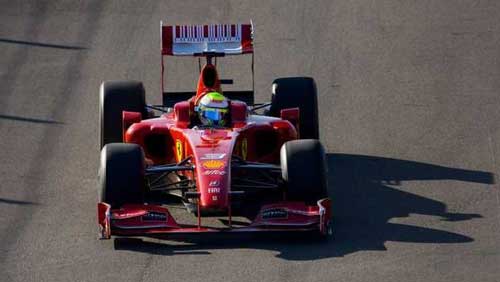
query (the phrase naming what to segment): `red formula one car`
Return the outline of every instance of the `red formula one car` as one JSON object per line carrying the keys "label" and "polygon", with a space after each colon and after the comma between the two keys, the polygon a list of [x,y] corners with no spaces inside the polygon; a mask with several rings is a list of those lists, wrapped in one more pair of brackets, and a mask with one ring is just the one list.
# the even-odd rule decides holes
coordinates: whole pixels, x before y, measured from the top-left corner
{"label": "red formula one car", "polygon": [[[162,84],[163,104],[154,106],[145,104],[145,93],[142,83],[131,81],[110,81],[102,83],[100,90],[101,156],[99,173],[100,197],[97,207],[101,239],[109,239],[112,235],[162,237],[174,234],[221,232],[269,232],[312,231],[328,237],[331,232],[331,201],[328,197],[326,176],[327,172],[324,149],[318,140],[319,134],[316,86],[313,79],[304,77],[282,78],[274,80],[270,103],[254,104],[254,91],[223,91],[220,85],[232,83],[227,79],[220,79],[216,67],[216,57],[249,53],[252,57],[252,82],[253,78],[253,24],[170,26],[162,24]],[[196,90],[191,92],[163,92],[164,56],[197,56],[200,63],[202,58],[206,63],[200,70]],[[169,206],[173,199],[191,213],[192,223],[181,223],[175,219]],[[225,226],[213,227],[204,225],[205,217],[224,217]],[[201,103],[211,97],[221,107],[212,109]],[[248,218],[247,224],[235,224],[235,216]]]}

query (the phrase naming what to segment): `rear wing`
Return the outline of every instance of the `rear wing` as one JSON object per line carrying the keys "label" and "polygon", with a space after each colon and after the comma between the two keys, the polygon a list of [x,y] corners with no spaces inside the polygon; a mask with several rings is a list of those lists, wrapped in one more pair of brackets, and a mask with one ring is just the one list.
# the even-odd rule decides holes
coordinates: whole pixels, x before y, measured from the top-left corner
{"label": "rear wing", "polygon": [[[252,90],[234,91],[224,91],[224,95],[231,99],[243,101],[249,105],[254,105],[254,85],[253,26],[252,22],[245,24],[221,24],[199,25],[168,25],[161,21],[161,87],[163,102],[163,106],[172,107],[178,102],[187,100],[196,94],[195,92],[168,92],[164,91],[164,75],[165,69],[164,56],[186,56],[207,57],[207,63],[214,57],[219,57],[229,55],[234,55],[251,54],[251,68]],[[232,84],[232,79],[221,79],[221,83],[226,84]]]}
{"label": "rear wing", "polygon": [[166,25],[161,21],[161,49],[162,55],[179,56],[198,56],[209,55],[216,56],[233,55],[253,53],[253,27],[252,23],[248,24],[222,24],[200,25]]}

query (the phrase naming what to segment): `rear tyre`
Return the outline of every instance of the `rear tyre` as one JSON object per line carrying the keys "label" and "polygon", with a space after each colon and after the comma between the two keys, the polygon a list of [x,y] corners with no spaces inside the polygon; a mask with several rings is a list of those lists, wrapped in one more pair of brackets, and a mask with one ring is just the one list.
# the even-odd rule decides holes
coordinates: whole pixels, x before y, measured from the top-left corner
{"label": "rear tyre", "polygon": [[131,203],[143,204],[144,200],[144,185],[145,187],[144,172],[145,168],[144,161],[144,156],[142,148],[138,144],[112,143],[104,146],[101,152],[101,160],[99,172],[99,179],[100,191],[99,195],[100,201],[110,204],[114,208],[118,208],[124,204]]}
{"label": "rear tyre", "polygon": [[301,139],[319,139],[319,129],[318,108],[316,84],[313,78],[305,77],[290,77],[288,78],[281,78],[274,80],[273,85],[271,105],[269,110],[269,114],[276,117],[280,117],[280,112],[282,109],[298,107],[300,110],[299,130]]}
{"label": "rear tyre", "polygon": [[118,142],[123,142],[122,121],[122,111],[129,111],[140,112],[143,118],[147,117],[147,113],[145,99],[145,91],[142,83],[137,81],[106,81],[101,84],[100,91],[100,148],[109,143]]}
{"label": "rear tyre", "polygon": [[327,169],[324,148],[318,140],[310,139],[304,139],[300,140],[287,141],[281,148],[280,156],[281,160],[282,177],[285,183],[287,199],[294,201],[304,201],[309,204],[315,204],[320,199],[328,197],[327,186]]}

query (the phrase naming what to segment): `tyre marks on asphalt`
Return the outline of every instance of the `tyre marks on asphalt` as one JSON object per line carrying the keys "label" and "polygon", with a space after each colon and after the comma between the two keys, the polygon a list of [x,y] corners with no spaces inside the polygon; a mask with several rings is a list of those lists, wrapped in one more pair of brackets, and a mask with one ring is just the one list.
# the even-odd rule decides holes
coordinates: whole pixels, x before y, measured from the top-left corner
{"label": "tyre marks on asphalt", "polygon": [[[31,49],[20,47],[16,49],[13,55],[9,56],[11,59],[4,66],[5,70],[3,75],[0,76],[1,93],[2,93],[0,101],[0,113],[3,113],[8,106],[9,99],[13,92],[14,87],[19,77],[20,72],[28,62]],[[30,14],[28,22],[25,26],[23,34],[24,38],[29,38],[33,40],[37,40],[43,23],[47,18],[47,1],[36,1],[33,5],[29,13]],[[3,42],[0,42],[0,46],[2,46]]]}
{"label": "tyre marks on asphalt", "polygon": [[[10,187],[10,189],[18,189],[24,191],[24,202],[39,202],[42,194],[53,194],[39,191],[38,188],[44,184],[47,171],[54,168],[52,157],[57,147],[61,145],[59,138],[65,126],[49,127],[44,128],[42,135],[39,139],[38,147],[27,169],[27,178],[20,183],[18,187]],[[87,52],[74,52],[65,66],[65,76],[61,78],[62,83],[59,89],[53,92],[55,99],[51,111],[53,119],[62,122],[69,112],[79,110],[78,105],[71,106],[77,92],[79,86],[82,68],[87,57]],[[2,237],[2,249],[7,250],[15,245],[27,225],[31,222],[33,214],[37,212],[37,205],[24,205],[9,222]],[[98,27],[104,2],[96,0],[85,4],[88,11],[83,19],[77,36],[79,42],[91,43]],[[18,75],[29,62],[28,58],[29,48],[20,48],[9,65],[13,66],[12,73],[1,82],[6,82],[7,88],[11,92]],[[36,15],[27,28],[27,34],[37,34],[46,16],[48,2],[40,1],[34,7],[30,14]],[[4,260],[8,258],[8,253],[0,257],[0,265],[4,265]],[[7,97],[2,97],[3,102]]]}

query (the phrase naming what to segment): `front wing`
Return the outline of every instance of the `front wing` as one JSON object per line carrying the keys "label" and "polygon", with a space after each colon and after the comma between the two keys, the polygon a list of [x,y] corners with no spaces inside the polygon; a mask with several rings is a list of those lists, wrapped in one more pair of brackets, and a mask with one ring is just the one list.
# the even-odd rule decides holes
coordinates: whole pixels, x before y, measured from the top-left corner
{"label": "front wing", "polygon": [[145,236],[156,237],[163,234],[168,238],[169,234],[217,233],[258,232],[286,232],[317,231],[324,236],[332,234],[331,219],[331,200],[326,198],[318,201],[316,206],[309,206],[299,202],[281,202],[263,206],[257,216],[248,226],[231,228],[231,219],[229,215],[229,227],[223,228],[213,228],[201,226],[201,219],[198,215],[198,225],[185,225],[176,222],[166,207],[154,205],[139,204],[128,204],[118,209],[111,209],[110,205],[102,202],[98,204],[98,221],[101,239],[110,239],[112,235],[123,236]]}

